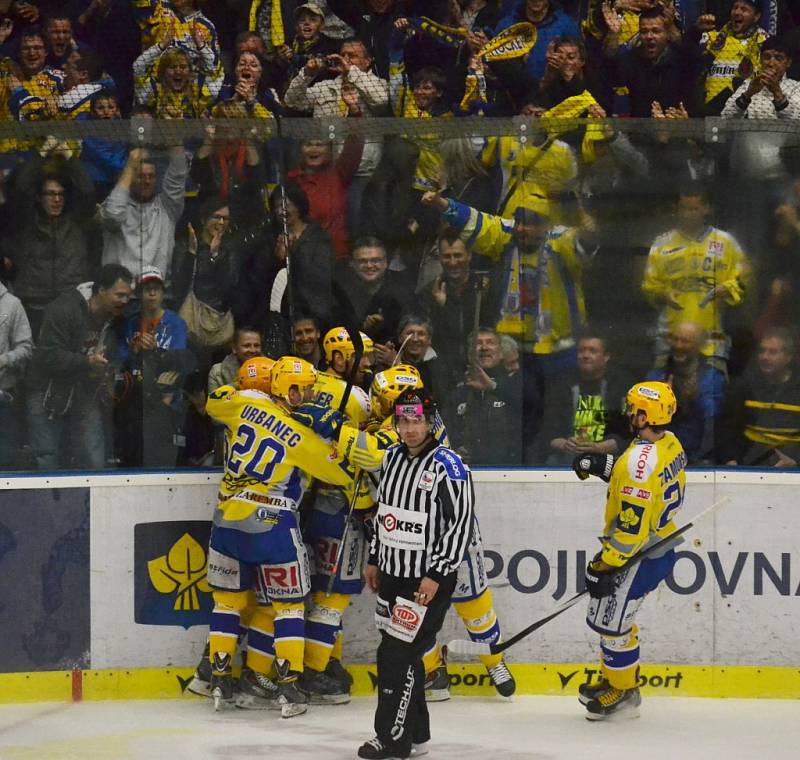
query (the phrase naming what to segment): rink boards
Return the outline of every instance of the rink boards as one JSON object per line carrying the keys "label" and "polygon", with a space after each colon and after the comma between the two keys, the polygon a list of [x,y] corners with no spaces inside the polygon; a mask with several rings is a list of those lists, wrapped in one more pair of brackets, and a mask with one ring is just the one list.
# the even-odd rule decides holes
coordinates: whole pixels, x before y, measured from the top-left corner
{"label": "rink boards", "polygon": [[[180,473],[4,479],[0,498],[0,569],[7,592],[0,600],[4,645],[0,651],[0,701],[175,697],[202,652],[212,600],[205,581],[206,544],[218,473]],[[643,663],[662,663],[643,667],[644,689],[661,695],[800,698],[800,607],[800,558],[796,495],[800,474],[766,472],[692,471],[679,524],[727,494],[731,501],[687,535],[672,578],[645,602],[640,618]],[[510,636],[581,589],[584,564],[596,551],[604,503],[604,483],[578,483],[570,471],[476,471],[476,495],[490,583],[504,631]],[[585,628],[579,605],[507,652],[522,694],[564,694],[594,677],[596,638]],[[358,598],[345,617],[346,655],[356,675],[356,693],[371,693],[375,639],[371,594]],[[480,665],[450,662],[454,693],[491,694],[491,688]],[[460,622],[451,612],[442,640],[465,636]]]}

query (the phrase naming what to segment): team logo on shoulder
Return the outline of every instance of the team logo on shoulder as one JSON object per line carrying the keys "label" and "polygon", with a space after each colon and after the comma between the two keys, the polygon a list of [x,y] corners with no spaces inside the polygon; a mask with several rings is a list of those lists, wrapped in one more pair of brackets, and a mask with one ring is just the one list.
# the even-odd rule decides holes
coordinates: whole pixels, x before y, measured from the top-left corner
{"label": "team logo on shoulder", "polygon": [[625,509],[619,514],[617,520],[618,526],[620,530],[626,533],[635,534],[639,533],[639,526],[645,510],[642,506],[631,504],[627,504]]}
{"label": "team logo on shoulder", "polygon": [[419,484],[419,488],[426,491],[430,492],[432,489],[435,482],[435,476],[432,472],[428,471],[423,471],[420,478]]}

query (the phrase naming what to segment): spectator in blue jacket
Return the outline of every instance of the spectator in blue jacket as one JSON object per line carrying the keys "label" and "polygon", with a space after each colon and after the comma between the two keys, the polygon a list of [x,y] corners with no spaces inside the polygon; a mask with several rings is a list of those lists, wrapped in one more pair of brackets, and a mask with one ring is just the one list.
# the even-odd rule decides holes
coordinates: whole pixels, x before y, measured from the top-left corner
{"label": "spectator in blue jacket", "polygon": [[495,30],[495,35],[514,24],[522,22],[528,22],[534,25],[537,31],[536,41],[527,59],[527,68],[530,74],[539,79],[544,75],[546,64],[546,54],[550,41],[563,36],[581,37],[576,21],[568,15],[552,0],[517,0],[510,13],[500,20]]}
{"label": "spectator in blue jacket", "polygon": [[[127,141],[113,140],[97,136],[87,136],[82,142],[80,159],[94,183],[97,202],[102,202],[113,188],[127,163],[129,147]],[[89,113],[79,115],[77,120],[120,120],[121,116],[117,95],[112,91],[104,89],[92,96]]]}
{"label": "spectator in blue jacket", "polygon": [[182,390],[184,379],[194,367],[194,360],[188,348],[186,322],[176,313],[163,307],[165,285],[163,275],[157,267],[147,266],[137,280],[137,295],[141,304],[141,311],[127,317],[123,327],[121,353],[124,368],[130,372],[131,382],[128,395],[117,411],[118,450],[124,466],[173,467],[177,464],[178,448],[176,433],[184,415]]}

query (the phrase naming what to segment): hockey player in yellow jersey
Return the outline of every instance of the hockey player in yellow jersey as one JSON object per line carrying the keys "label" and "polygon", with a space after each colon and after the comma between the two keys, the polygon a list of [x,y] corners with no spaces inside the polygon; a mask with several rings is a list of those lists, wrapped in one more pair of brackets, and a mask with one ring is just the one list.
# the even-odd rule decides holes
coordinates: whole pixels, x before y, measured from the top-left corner
{"label": "hockey player in yellow jersey", "polygon": [[667,353],[667,334],[681,323],[692,322],[703,328],[709,337],[703,349],[703,354],[722,363],[727,359],[730,342],[723,329],[724,309],[742,304],[751,276],[751,269],[745,254],[734,237],[729,233],[709,225],[707,221],[711,210],[706,189],[698,184],[689,184],[680,190],[677,205],[677,227],[658,238],[650,249],[642,287],[649,300],[661,309],[658,325],[657,353]]}
{"label": "hockey player in yellow jersey", "polygon": [[308,698],[300,686],[303,668],[305,598],[310,588],[308,559],[298,526],[297,509],[310,477],[345,486],[350,479],[346,469],[339,464],[330,439],[336,418],[331,414],[327,430],[324,419],[317,420],[317,434],[290,417],[292,410],[311,398],[317,371],[307,362],[296,357],[283,357],[273,364],[270,379],[272,397],[260,392],[223,386],[209,395],[206,412],[228,429],[225,468],[214,516],[209,549],[208,582],[213,587],[215,604],[211,624],[212,693],[217,707],[233,698],[231,662],[236,646],[241,611],[248,605],[248,592],[257,580],[275,611],[275,663],[278,674],[278,697],[284,718],[306,711]]}
{"label": "hockey player in yellow jersey", "polygon": [[[237,682],[234,700],[237,708],[262,710],[276,707],[277,687],[268,677],[274,658],[274,609],[267,599],[257,577],[254,589],[248,590],[248,603],[240,612],[240,626],[238,641],[242,641],[246,634],[247,648],[242,656],[243,664],[241,674]],[[275,361],[266,357],[253,357],[243,362],[238,370],[236,384],[239,390],[250,390],[269,395],[271,388],[271,370]],[[204,651],[204,656],[185,689],[201,696],[211,697],[211,685],[210,636]],[[231,430],[225,444],[230,445]]]}
{"label": "hockey player in yellow jersey", "polygon": [[[396,365],[375,375],[370,391],[370,401],[373,412],[373,419],[367,431],[360,431],[351,426],[343,427],[338,437],[339,455],[368,471],[379,470],[385,450],[399,441],[393,418],[394,403],[403,392],[422,388],[423,382],[417,369],[411,365]],[[472,640],[493,643],[500,641],[501,632],[488,583],[478,521],[476,516],[467,552],[458,570],[457,584],[452,599],[452,603]],[[436,642],[422,658],[426,674],[425,691],[427,701],[443,701],[449,698],[449,676],[441,647]],[[501,654],[480,656],[498,692],[503,696],[511,696],[515,690],[515,681],[504,662]],[[436,413],[431,434],[441,445],[448,445],[447,432],[441,417]]]}
{"label": "hockey player in yellow jersey", "polygon": [[586,568],[586,585],[591,598],[587,614],[587,625],[601,637],[601,681],[579,686],[579,699],[586,708],[586,717],[591,720],[602,720],[615,715],[635,716],[641,700],[638,687],[639,655],[638,629],[634,620],[644,598],[670,574],[675,563],[675,547],[681,539],[668,543],[660,553],[645,559],[627,570],[626,563],[637,553],[676,531],[674,519],[684,500],[686,456],[678,439],[665,428],[675,413],[678,404],[671,387],[663,382],[651,381],[635,384],[626,394],[626,409],[634,439],[616,462],[611,455],[595,454],[579,455],[572,464],[581,480],[595,474],[608,483],[601,550]]}
{"label": "hockey player in yellow jersey", "polygon": [[[374,503],[366,478],[355,478],[343,488],[323,483],[312,492],[314,497],[307,524],[303,527],[304,539],[313,549],[312,593],[307,612],[304,681],[312,704],[336,704],[348,702],[352,678],[341,664],[343,642],[341,632],[341,621],[352,595],[360,593],[363,588],[362,570],[367,544],[361,512],[373,508]],[[339,409],[349,384],[346,379],[352,375],[353,381],[343,414],[347,423],[357,428],[363,427],[369,419],[370,411],[369,398],[360,386],[371,366],[374,342],[362,332],[363,353],[358,365],[354,367],[355,349],[349,333],[344,327],[335,327],[327,332],[323,340],[323,349],[328,369],[318,373],[313,393],[313,405]],[[326,676],[340,687],[338,691],[315,688],[321,681],[325,686]],[[313,425],[313,421],[303,417],[308,407],[301,407],[295,413],[295,418]],[[356,487],[355,514],[350,513],[350,504]],[[339,554],[345,559],[338,567],[336,561]]]}

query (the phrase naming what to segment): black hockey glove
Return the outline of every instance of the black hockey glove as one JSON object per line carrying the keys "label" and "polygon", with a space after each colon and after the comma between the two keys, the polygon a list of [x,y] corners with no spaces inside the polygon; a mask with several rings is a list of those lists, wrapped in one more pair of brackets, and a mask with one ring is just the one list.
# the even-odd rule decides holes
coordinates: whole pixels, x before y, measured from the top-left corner
{"label": "black hockey glove", "polygon": [[593,454],[582,454],[574,458],[572,465],[574,471],[581,480],[587,479],[589,475],[595,475],[606,482],[609,482],[614,462],[614,457],[609,454]]}
{"label": "black hockey glove", "polygon": [[590,596],[595,599],[601,599],[612,595],[616,589],[615,577],[617,568],[613,568],[605,570],[599,570],[595,567],[599,564],[599,560],[595,559],[588,563],[585,575],[585,584]]}

